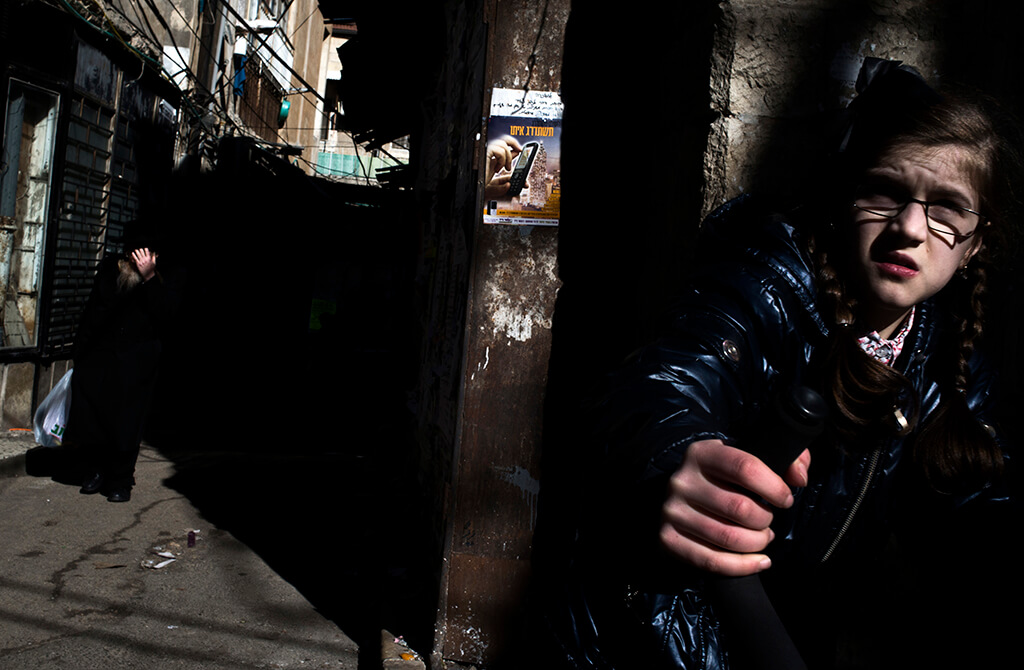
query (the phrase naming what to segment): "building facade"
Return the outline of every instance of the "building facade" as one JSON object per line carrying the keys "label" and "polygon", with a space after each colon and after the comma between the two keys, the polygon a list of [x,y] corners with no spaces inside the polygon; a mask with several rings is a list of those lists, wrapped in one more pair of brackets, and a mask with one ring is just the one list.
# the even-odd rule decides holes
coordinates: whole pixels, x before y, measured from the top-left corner
{"label": "building facade", "polygon": [[73,345],[75,325],[88,296],[96,263],[107,252],[120,249],[127,230],[144,215],[144,180],[169,168],[180,95],[161,75],[152,55],[118,40],[114,27],[97,27],[85,17],[41,3],[24,4],[5,7],[0,78],[0,107],[4,112],[2,169],[0,173],[0,286],[3,290],[0,350],[0,429],[31,427],[33,408],[66,370]]}

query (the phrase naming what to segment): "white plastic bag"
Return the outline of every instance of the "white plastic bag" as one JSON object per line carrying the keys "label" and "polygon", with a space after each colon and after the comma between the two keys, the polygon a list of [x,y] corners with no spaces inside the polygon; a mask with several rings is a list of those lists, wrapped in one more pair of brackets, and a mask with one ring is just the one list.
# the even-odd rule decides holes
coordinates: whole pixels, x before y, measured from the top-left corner
{"label": "white plastic bag", "polygon": [[53,447],[61,446],[66,426],[71,399],[71,378],[73,370],[69,369],[54,387],[37,409],[34,418],[34,434],[36,442],[42,446]]}

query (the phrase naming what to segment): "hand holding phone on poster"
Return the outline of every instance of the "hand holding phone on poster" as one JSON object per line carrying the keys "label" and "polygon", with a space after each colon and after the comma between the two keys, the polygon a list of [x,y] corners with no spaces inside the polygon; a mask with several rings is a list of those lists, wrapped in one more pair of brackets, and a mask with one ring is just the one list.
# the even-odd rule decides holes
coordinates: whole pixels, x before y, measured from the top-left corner
{"label": "hand holding phone on poster", "polygon": [[509,135],[490,141],[487,148],[485,194],[485,198],[499,198],[507,194],[510,188],[510,183],[514,162],[521,152],[522,147],[519,141]]}

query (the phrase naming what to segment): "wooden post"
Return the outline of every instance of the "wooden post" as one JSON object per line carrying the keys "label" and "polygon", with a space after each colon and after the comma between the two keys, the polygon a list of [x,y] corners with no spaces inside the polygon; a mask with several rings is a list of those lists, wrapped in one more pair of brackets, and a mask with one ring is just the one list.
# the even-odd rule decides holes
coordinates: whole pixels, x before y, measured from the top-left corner
{"label": "wooden post", "polygon": [[[557,228],[484,225],[480,217],[473,238],[460,409],[450,505],[448,513],[433,666],[442,667],[443,662],[485,664],[498,658],[520,608],[528,576],[532,533],[536,520],[542,411],[551,343],[551,321],[559,283],[556,270]],[[493,0],[484,8],[488,27],[487,86],[538,91],[559,91],[563,32],[569,9],[569,0],[538,3],[527,0]],[[486,149],[481,141],[480,158]],[[486,99],[481,114],[486,117]]]}

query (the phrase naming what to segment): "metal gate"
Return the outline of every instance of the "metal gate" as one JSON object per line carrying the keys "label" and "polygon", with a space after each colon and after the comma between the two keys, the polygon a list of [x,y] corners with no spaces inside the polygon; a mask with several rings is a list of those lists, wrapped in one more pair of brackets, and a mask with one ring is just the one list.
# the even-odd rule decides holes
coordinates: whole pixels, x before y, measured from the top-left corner
{"label": "metal gate", "polygon": [[[81,95],[76,95],[72,100],[68,127],[60,210],[58,218],[52,269],[52,280],[44,348],[51,355],[70,353],[75,327],[87,301],[96,267],[107,249],[115,249],[123,236],[123,219],[114,220],[110,213],[114,195],[111,170],[116,116],[114,111]],[[122,206],[118,211],[131,210]]]}

